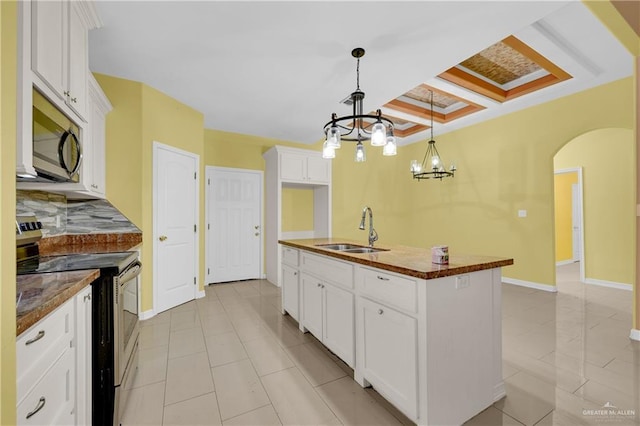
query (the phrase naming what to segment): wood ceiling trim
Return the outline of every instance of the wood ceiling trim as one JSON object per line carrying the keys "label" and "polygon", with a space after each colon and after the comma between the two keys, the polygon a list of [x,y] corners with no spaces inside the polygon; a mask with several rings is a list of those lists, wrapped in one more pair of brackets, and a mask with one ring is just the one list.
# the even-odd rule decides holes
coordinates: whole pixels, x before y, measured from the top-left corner
{"label": "wood ceiling trim", "polygon": [[[419,87],[425,90],[429,90],[439,94],[445,97],[454,99],[459,102],[465,104],[465,106],[448,113],[444,113],[434,109],[433,114],[433,121],[441,123],[446,123],[456,119],[481,110],[486,107],[472,102],[468,100],[445,91],[437,89],[423,83]],[[431,120],[431,113],[429,104],[421,105],[417,105],[398,99],[394,99],[385,105],[385,107],[427,120]]]}
{"label": "wood ceiling trim", "polygon": [[520,96],[530,93],[571,78],[571,75],[566,72],[529,46],[513,36],[510,36],[501,41],[505,44],[528,58],[547,71],[549,74],[511,89],[505,90],[495,85],[456,67],[451,68],[437,76],[447,81],[502,103]]}
{"label": "wood ceiling trim", "polygon": [[394,135],[397,137],[406,137],[425,130],[429,128],[428,126],[423,125],[419,124],[415,124],[415,125],[408,128],[402,129],[394,128]]}

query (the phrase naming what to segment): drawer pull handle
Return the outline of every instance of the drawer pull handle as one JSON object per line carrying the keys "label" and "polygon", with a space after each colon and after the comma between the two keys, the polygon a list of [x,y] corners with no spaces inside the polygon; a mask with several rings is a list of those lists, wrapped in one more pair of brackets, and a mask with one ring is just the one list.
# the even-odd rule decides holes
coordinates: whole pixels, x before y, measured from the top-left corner
{"label": "drawer pull handle", "polygon": [[37,335],[33,338],[25,342],[25,345],[29,345],[41,339],[45,336],[45,332],[44,330],[40,330]]}
{"label": "drawer pull handle", "polygon": [[91,294],[88,294],[84,296],[83,300],[86,302],[87,300],[91,300]]}
{"label": "drawer pull handle", "polygon": [[381,315],[384,313],[383,309],[378,309],[378,314]]}
{"label": "drawer pull handle", "polygon": [[45,405],[46,401],[45,397],[40,397],[38,404],[34,410],[30,412],[26,415],[26,419],[28,419],[30,418],[41,410]]}
{"label": "drawer pull handle", "polygon": [[378,275],[377,278],[377,279],[385,281],[389,281],[389,278],[383,277]]}
{"label": "drawer pull handle", "polygon": [[317,283],[317,287],[322,287],[322,284],[321,283]]}
{"label": "drawer pull handle", "polygon": [[298,273],[296,272],[295,271],[293,275],[296,276],[297,276]]}

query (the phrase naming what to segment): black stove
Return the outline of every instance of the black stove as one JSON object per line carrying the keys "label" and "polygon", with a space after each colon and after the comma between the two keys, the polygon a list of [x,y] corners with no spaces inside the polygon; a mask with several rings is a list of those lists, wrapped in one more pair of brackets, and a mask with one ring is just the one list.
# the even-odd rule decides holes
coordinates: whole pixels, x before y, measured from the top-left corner
{"label": "black stove", "polygon": [[100,269],[102,274],[108,273],[117,275],[121,272],[129,265],[137,259],[139,253],[126,251],[127,252],[89,253],[81,253],[47,256],[40,256],[28,259],[18,262],[17,267],[17,274],[20,275],[42,273],[50,273],[92,269]]}

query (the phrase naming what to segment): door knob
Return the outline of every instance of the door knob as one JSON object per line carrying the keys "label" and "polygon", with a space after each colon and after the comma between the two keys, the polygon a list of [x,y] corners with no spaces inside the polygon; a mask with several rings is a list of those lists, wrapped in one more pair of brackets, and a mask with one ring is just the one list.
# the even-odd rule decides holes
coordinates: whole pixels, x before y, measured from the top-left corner
{"label": "door knob", "polygon": [[159,238],[160,241],[164,241],[167,240],[167,236],[163,235],[162,234]]}
{"label": "door knob", "polygon": [[259,225],[255,225],[257,226],[254,226],[254,229],[258,230],[259,229]]}
{"label": "door knob", "polygon": [[261,235],[257,232],[253,235],[257,236]]}

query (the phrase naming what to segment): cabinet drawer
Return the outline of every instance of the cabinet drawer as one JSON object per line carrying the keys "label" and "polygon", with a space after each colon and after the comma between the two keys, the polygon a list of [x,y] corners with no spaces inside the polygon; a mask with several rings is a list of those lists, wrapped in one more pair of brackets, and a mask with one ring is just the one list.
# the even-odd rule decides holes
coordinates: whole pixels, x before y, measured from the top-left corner
{"label": "cabinet drawer", "polygon": [[354,268],[353,264],[332,259],[304,252],[301,254],[300,265],[303,271],[310,273],[322,279],[352,290],[354,286],[353,280]]}
{"label": "cabinet drawer", "polygon": [[282,260],[283,262],[292,266],[298,266],[299,258],[299,250],[285,246],[282,246]]}
{"label": "cabinet drawer", "polygon": [[411,313],[417,313],[417,280],[394,274],[387,273],[380,270],[361,267],[361,276],[359,282],[359,290],[362,294],[391,306],[404,310]]}
{"label": "cabinet drawer", "polygon": [[73,323],[74,313],[72,300],[70,300],[20,335],[16,341],[17,387],[17,398],[20,400],[64,351],[70,348],[74,333]]}
{"label": "cabinet drawer", "polygon": [[69,425],[75,423],[74,414],[74,403],[75,399],[74,388],[74,353],[72,349],[68,349],[64,354],[45,374],[35,386],[17,405],[17,425]]}

